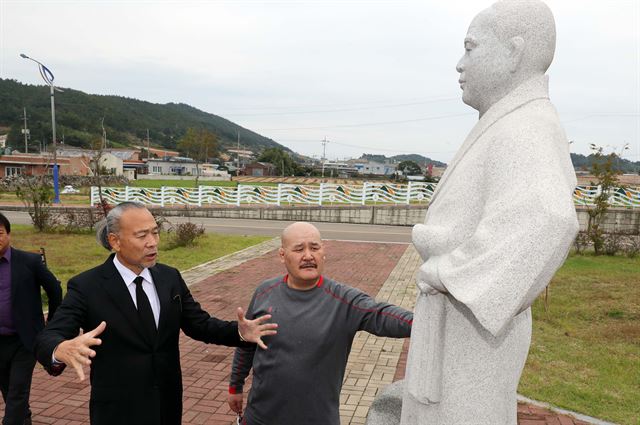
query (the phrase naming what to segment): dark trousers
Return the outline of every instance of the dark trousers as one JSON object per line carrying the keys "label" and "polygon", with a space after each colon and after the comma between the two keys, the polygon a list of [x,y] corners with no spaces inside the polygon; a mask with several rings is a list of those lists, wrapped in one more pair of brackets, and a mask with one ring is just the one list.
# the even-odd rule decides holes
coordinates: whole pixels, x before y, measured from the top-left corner
{"label": "dark trousers", "polygon": [[0,388],[5,404],[5,413],[2,425],[23,425],[25,421],[31,416],[31,412],[29,408],[29,397],[33,371],[35,366],[36,360],[33,354],[25,348],[17,335],[4,336],[0,334]]}

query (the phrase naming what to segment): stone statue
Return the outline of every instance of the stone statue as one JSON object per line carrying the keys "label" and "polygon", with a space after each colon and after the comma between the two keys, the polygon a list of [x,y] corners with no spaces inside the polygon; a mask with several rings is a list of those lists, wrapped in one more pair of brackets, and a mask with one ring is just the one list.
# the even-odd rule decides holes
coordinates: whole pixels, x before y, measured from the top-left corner
{"label": "stone statue", "polygon": [[[469,27],[464,43],[465,53],[457,65],[464,103],[479,111],[479,120],[446,170],[429,205],[424,225],[415,225],[412,241],[424,261],[417,274],[418,292],[402,402],[401,425],[504,425],[517,423],[516,391],[529,349],[531,334],[531,305],[563,263],[578,229],[578,223],[572,199],[576,178],[570,159],[568,142],[548,94],[548,81],[545,73],[553,59],[555,47],[555,25],[552,13],[543,2],[535,0],[504,0],[496,3],[476,16]],[[371,414],[369,424],[376,423]]]}

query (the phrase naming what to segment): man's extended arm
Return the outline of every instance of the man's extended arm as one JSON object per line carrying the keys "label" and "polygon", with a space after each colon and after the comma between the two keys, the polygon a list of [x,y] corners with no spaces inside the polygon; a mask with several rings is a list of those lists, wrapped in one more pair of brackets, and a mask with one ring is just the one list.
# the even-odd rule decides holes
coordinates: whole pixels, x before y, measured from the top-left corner
{"label": "man's extended arm", "polygon": [[343,293],[341,294],[335,294],[348,303],[350,308],[355,314],[349,316],[354,322],[355,330],[363,330],[379,336],[402,338],[410,336],[413,319],[413,313],[402,308],[385,302],[377,302],[374,298],[359,290],[345,285],[339,285],[334,289]]}
{"label": "man's extended arm", "polygon": [[[38,336],[35,342],[34,351],[37,359],[51,375],[57,375],[61,373],[62,368],[52,367],[54,350],[63,342],[77,337],[78,333],[84,322],[86,313],[86,305],[85,298],[80,290],[77,282],[72,279],[68,282],[67,289],[67,293],[64,299],[54,315],[45,328]],[[64,361],[64,359],[56,358],[60,361]]]}
{"label": "man's extended arm", "polygon": [[218,319],[209,315],[192,296],[180,274],[176,271],[179,281],[180,296],[176,300],[181,303],[181,327],[185,334],[194,339],[209,343],[221,345],[246,347],[256,342],[263,349],[267,348],[262,341],[261,337],[276,334],[277,324],[266,323],[272,316],[267,315],[254,320],[247,320],[244,316],[244,312],[239,307],[237,311],[238,321],[226,321]]}

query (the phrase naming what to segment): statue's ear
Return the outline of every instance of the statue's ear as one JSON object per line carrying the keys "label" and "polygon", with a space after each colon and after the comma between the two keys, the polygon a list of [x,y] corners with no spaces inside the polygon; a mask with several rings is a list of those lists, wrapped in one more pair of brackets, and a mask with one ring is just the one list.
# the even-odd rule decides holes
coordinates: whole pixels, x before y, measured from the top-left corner
{"label": "statue's ear", "polygon": [[523,38],[519,36],[515,36],[517,37],[513,37],[509,40],[510,58],[510,72],[513,73],[517,70],[523,58],[525,42]]}

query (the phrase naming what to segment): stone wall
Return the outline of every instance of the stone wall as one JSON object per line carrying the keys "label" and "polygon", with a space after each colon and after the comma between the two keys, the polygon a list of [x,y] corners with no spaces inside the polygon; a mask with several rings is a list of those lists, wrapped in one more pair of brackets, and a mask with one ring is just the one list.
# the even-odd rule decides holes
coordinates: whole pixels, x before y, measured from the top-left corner
{"label": "stone wall", "polygon": [[[423,206],[397,205],[399,206],[359,206],[287,207],[265,206],[240,207],[234,206],[177,208],[167,207],[162,208],[156,207],[150,209],[166,216],[183,216],[238,219],[250,219],[296,221],[305,221],[362,224],[409,226],[423,222],[427,208]],[[604,224],[605,232],[610,233],[615,231],[620,233],[635,234],[640,234],[640,209],[611,209],[606,216]],[[581,230],[585,230],[588,222],[588,215],[586,209],[578,208],[577,212]],[[3,210],[24,210],[23,206],[12,206],[10,207],[0,207]],[[89,207],[68,208],[71,209],[85,209]]]}

